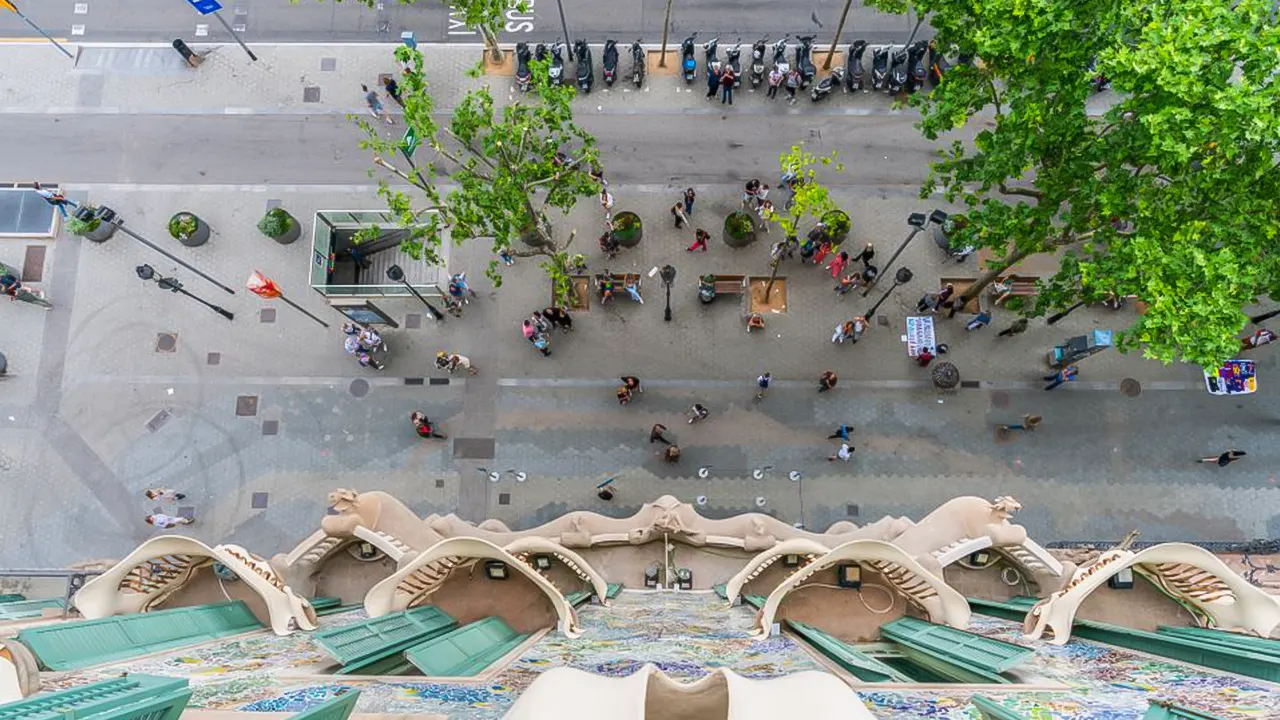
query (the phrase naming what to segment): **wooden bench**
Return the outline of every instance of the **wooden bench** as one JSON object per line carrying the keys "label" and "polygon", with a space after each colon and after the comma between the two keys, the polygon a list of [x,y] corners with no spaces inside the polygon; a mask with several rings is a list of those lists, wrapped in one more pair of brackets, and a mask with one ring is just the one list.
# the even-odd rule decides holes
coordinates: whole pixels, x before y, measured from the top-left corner
{"label": "wooden bench", "polygon": [[746,275],[715,275],[714,290],[717,295],[724,294],[744,294],[746,290]]}
{"label": "wooden bench", "polygon": [[[1033,296],[1037,294],[1037,278],[1027,278],[1011,275],[999,279],[999,282],[1011,285],[1012,289],[1008,294],[1013,297],[1022,297]],[[1006,293],[998,293],[993,289],[989,289],[990,293],[998,296]]]}

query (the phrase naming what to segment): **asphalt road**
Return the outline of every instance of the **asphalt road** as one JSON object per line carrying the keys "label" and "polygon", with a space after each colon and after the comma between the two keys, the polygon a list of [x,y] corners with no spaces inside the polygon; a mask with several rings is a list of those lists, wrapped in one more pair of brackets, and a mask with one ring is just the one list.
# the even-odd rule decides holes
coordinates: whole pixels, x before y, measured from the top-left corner
{"label": "asphalt road", "polygon": [[[423,42],[480,42],[478,35],[462,24],[443,1],[421,0],[410,6],[387,0],[383,10],[372,9],[355,0],[340,2],[312,0],[223,0],[222,16],[233,26],[242,27],[245,41],[300,42],[398,42],[402,31],[412,31]],[[208,39],[227,41],[227,32],[215,19],[203,18],[183,0],[22,0],[20,6],[28,17],[55,37],[90,42],[168,42],[176,37],[198,40],[198,25],[207,25]],[[839,0],[789,0],[780,3],[763,0],[683,0],[673,4],[671,35],[673,45],[693,30],[703,38],[718,36],[725,42],[741,37],[746,43],[761,36],[816,34],[821,42],[831,42],[844,3]],[[639,37],[652,44],[661,40],[665,0],[561,0],[570,37],[585,35],[595,43],[607,36],[630,40]],[[548,41],[563,37],[559,13],[553,0],[529,0],[530,13],[508,10],[504,41]],[[843,34],[846,42],[858,36],[874,42],[904,41],[915,24],[915,16],[894,16],[857,5],[852,8]],[[32,37],[36,34],[12,14],[0,14],[0,38]]]}
{"label": "asphalt road", "polygon": [[[28,115],[6,115],[6,132],[0,136],[0,151],[9,178],[38,177],[68,183],[319,184],[368,184],[369,154],[358,147],[360,131],[347,119],[330,115],[200,116]],[[685,181],[715,182],[775,174],[778,155],[787,144],[803,137],[813,152],[838,150],[849,171],[831,180],[834,186],[918,186],[927,173],[927,163],[937,157],[932,145],[911,126],[914,115],[831,116],[798,114],[693,116],[647,113],[643,115],[582,115],[578,121],[598,138],[612,179],[625,184],[661,183],[677,175]]]}

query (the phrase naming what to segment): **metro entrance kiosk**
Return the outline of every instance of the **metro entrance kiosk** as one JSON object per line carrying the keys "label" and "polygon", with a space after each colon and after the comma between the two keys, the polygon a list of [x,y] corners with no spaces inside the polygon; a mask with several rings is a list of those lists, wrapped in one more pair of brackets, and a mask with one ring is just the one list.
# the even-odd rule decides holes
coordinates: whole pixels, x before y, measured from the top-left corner
{"label": "metro entrance kiosk", "polygon": [[1102,351],[1112,346],[1112,331],[1108,329],[1093,330],[1090,334],[1073,337],[1054,347],[1048,354],[1048,363],[1051,368],[1058,369]]}

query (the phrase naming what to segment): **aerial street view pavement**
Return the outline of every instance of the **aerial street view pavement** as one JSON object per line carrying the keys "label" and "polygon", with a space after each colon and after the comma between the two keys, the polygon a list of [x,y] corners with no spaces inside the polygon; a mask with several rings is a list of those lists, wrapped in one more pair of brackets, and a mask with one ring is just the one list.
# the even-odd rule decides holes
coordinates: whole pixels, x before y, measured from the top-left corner
{"label": "aerial street view pavement", "polygon": [[455,720],[891,720],[1280,720],[1280,511],[1276,327],[1280,320],[1280,36],[1274,0],[1130,0],[774,2],[318,0],[0,0],[0,305],[0,720],[416,717]]}

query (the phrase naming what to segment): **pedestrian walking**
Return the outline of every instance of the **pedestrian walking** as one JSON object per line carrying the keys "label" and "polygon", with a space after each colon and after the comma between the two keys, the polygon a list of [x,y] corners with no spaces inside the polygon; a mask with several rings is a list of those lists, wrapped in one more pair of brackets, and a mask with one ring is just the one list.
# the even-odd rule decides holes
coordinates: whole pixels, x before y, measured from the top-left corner
{"label": "pedestrian walking", "polygon": [[774,210],[772,202],[768,200],[764,200],[757,206],[757,213],[760,219],[762,229],[767,235],[770,231],[769,220],[774,216]]}
{"label": "pedestrian walking", "polygon": [[424,413],[414,410],[411,414],[410,419],[416,433],[419,437],[424,438],[447,439],[446,435],[438,431]]}
{"label": "pedestrian walking", "polygon": [[937,304],[935,309],[946,306],[952,307],[953,311],[950,315],[954,316],[954,310],[957,306],[951,301],[955,291],[953,284],[947,283],[943,289],[937,295]]}
{"label": "pedestrian walking", "polygon": [[768,87],[767,98],[771,100],[776,100],[777,92],[783,81],[784,75],[778,67],[775,65],[768,75]]}
{"label": "pedestrian walking", "polygon": [[404,104],[399,85],[391,76],[386,76],[383,80],[384,89],[387,95],[403,109]]}
{"label": "pedestrian walking", "polygon": [[834,461],[838,459],[845,462],[849,461],[855,449],[846,442],[841,444],[841,446],[836,453],[828,457],[828,461]]}
{"label": "pedestrian walking", "polygon": [[611,220],[612,216],[612,209],[614,206],[614,196],[610,193],[607,188],[601,188],[600,197],[600,202],[606,218],[607,220]]}
{"label": "pedestrian walking", "polygon": [[828,436],[827,439],[840,439],[846,442],[850,441],[850,436],[854,431],[854,427],[847,424],[842,424],[837,426],[834,433]]}
{"label": "pedestrian walking", "polygon": [[144,491],[144,494],[147,499],[166,503],[175,503],[180,500],[185,499],[185,494],[180,493],[173,489],[169,488],[151,488]]}
{"label": "pedestrian walking", "polygon": [[394,122],[386,111],[376,91],[370,90],[367,86],[362,84],[361,88],[365,95],[365,100],[372,116],[376,119],[382,119],[390,125]]}
{"label": "pedestrian walking", "polygon": [[380,371],[384,369],[385,365],[377,360],[369,353],[364,351],[361,351],[356,354],[358,364],[362,367]]}
{"label": "pedestrian walking", "polygon": [[694,188],[690,187],[685,189],[683,197],[685,216],[691,216],[693,212],[694,204],[696,197],[696,193]]}
{"label": "pedestrian walking", "polygon": [[982,311],[973,317],[965,326],[967,331],[972,331],[980,329],[988,325],[992,318],[990,312],[986,311]]}
{"label": "pedestrian walking", "polygon": [[931,349],[923,347],[917,356],[916,360],[919,366],[923,367],[927,367],[935,357],[935,356]]}
{"label": "pedestrian walking", "polygon": [[998,333],[997,337],[1009,337],[1021,334],[1027,330],[1029,323],[1026,318],[1018,318],[1007,328]]}
{"label": "pedestrian walking", "polygon": [[719,78],[721,90],[721,103],[733,105],[733,91],[737,76],[731,66],[725,66]]}
{"label": "pedestrian walking", "polygon": [[666,438],[665,433],[667,432],[667,428],[661,424],[654,424],[651,430],[649,438],[649,443],[660,442],[668,445],[672,445],[671,441]]}
{"label": "pedestrian walking", "polygon": [[1031,414],[1025,414],[1019,423],[1006,424],[998,426],[1003,430],[1008,431],[1034,431],[1042,421],[1042,416]]}
{"label": "pedestrian walking", "polygon": [[644,392],[639,378],[634,376],[622,376],[620,379],[629,390],[636,392],[642,393]]}
{"label": "pedestrian walking", "polygon": [[713,99],[719,87],[721,69],[721,65],[718,61],[713,63],[708,70],[707,76],[708,90],[706,96],[707,101]]}
{"label": "pedestrian walking", "polygon": [[1230,449],[1217,456],[1205,457],[1198,460],[1199,463],[1206,464],[1215,464],[1220,467],[1224,467],[1246,455],[1246,452],[1234,449]]}
{"label": "pedestrian walking", "polygon": [[572,319],[567,309],[557,306],[551,306],[541,311],[542,316],[555,327],[567,332],[572,330]]}
{"label": "pedestrian walking", "polygon": [[771,373],[765,372],[757,378],[756,382],[759,390],[755,398],[756,402],[762,400],[771,383]]}
{"label": "pedestrian walking", "polygon": [[850,292],[858,287],[860,283],[860,275],[856,273],[849,273],[840,278],[839,283],[834,289],[837,299],[841,299]]}
{"label": "pedestrian walking", "polygon": [[695,240],[693,244],[686,248],[686,251],[700,250],[706,252],[708,248],[708,242],[711,236],[708,232],[700,228],[695,231]]}
{"label": "pedestrian walking", "polygon": [[833,344],[842,344],[844,341],[852,338],[854,331],[854,322],[851,320],[837,324],[831,340]]}
{"label": "pedestrian walking", "polygon": [[686,414],[688,417],[688,424],[692,424],[706,419],[709,415],[709,410],[704,406],[696,402]]}
{"label": "pedestrian walking", "polygon": [[853,326],[852,343],[857,343],[861,336],[870,326],[866,317],[858,316],[853,319]]}
{"label": "pedestrian walking", "polygon": [[796,93],[802,81],[801,73],[797,69],[793,69],[786,75],[785,82],[785,87],[788,94],[788,103],[793,106],[796,102]]}
{"label": "pedestrian walking", "polygon": [[1050,384],[1043,389],[1047,391],[1051,390],[1067,382],[1074,381],[1078,374],[1078,367],[1072,364],[1051,375],[1044,376],[1044,381],[1050,381]]}
{"label": "pedestrian walking", "polygon": [[871,243],[867,243],[856,258],[865,267],[869,266],[871,261],[875,255],[874,245]]}
{"label": "pedestrian walking", "polygon": [[767,202],[767,197],[769,193],[770,187],[767,183],[762,183],[755,193],[755,198],[757,209]]}
{"label": "pedestrian walking", "polygon": [[498,254],[499,260],[509,267],[515,264],[515,259],[509,249],[504,247],[499,250]]}
{"label": "pedestrian walking", "polygon": [[664,460],[669,463],[674,463],[678,462],[681,456],[681,448],[677,445],[669,445],[663,454]]}
{"label": "pedestrian walking", "polygon": [[829,371],[824,371],[820,377],[819,383],[818,392],[825,392],[834,388],[838,381],[838,377],[835,372]]}
{"label": "pedestrian walking", "polygon": [[752,178],[745,183],[742,199],[742,209],[747,210],[751,209],[756,201],[757,194],[760,190],[761,186],[761,181],[756,178]]}
{"label": "pedestrian walking", "polygon": [[33,181],[33,189],[39,195],[50,205],[58,209],[64,219],[68,219],[68,213],[66,207],[70,202],[61,191],[46,189],[37,181]]}
{"label": "pedestrian walking", "polygon": [[831,271],[832,278],[839,280],[846,266],[850,262],[850,257],[847,252],[842,251],[827,265],[827,269]]}
{"label": "pedestrian walking", "polygon": [[626,384],[618,386],[616,393],[616,396],[620,405],[625,405],[629,404],[632,398],[632,391]]}
{"label": "pedestrian walking", "polygon": [[593,164],[591,168],[588,171],[589,176],[598,184],[607,188],[609,183],[603,176],[603,170],[600,166]]}
{"label": "pedestrian walking", "polygon": [[182,516],[173,516],[162,513],[154,513],[146,516],[145,521],[149,524],[161,529],[165,529],[173,527],[192,524],[195,518]]}
{"label": "pedestrian walking", "polygon": [[442,351],[437,354],[436,361],[437,367],[446,370],[451,374],[459,368],[463,369],[470,375],[474,375],[478,374],[478,370],[468,357]]}
{"label": "pedestrian walking", "polygon": [[684,209],[683,203],[677,202],[671,209],[671,213],[673,216],[676,229],[681,229],[688,223],[688,219]]}

